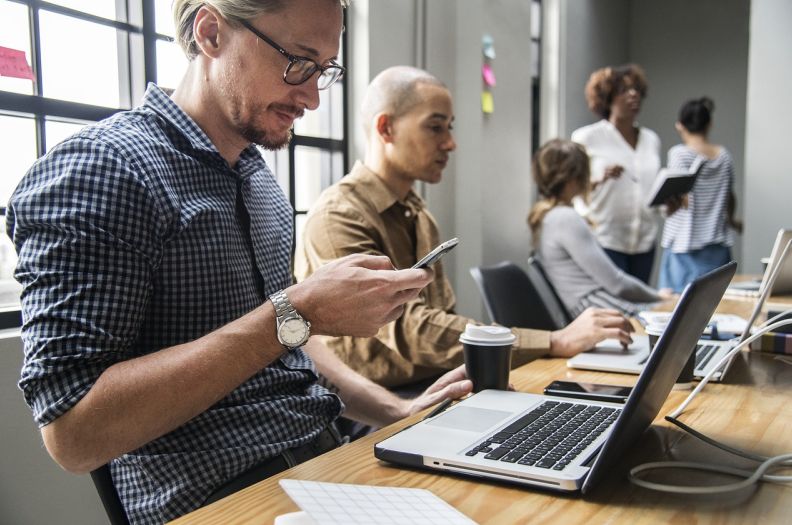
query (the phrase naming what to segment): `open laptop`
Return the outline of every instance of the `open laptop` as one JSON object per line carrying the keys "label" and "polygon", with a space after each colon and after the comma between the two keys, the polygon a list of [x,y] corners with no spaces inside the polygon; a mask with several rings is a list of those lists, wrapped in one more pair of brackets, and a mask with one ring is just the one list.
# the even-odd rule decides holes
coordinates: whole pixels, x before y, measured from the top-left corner
{"label": "open laptop", "polygon": [[[727,340],[701,339],[696,346],[696,355],[694,371],[694,378],[700,379],[706,376],[730,350],[750,337],[752,327],[761,312],[764,303],[784,269],[787,261],[792,261],[789,239],[776,252],[776,264],[769,266],[762,283],[762,293],[756,302],[749,318],[745,323],[740,337]],[[650,352],[647,336],[636,336],[632,344],[625,350],[617,340],[607,340],[597,345],[594,349],[577,355],[567,361],[569,368],[639,374],[648,360]],[[723,320],[721,332],[729,332],[725,327],[739,325],[740,319],[735,316],[720,316],[715,314],[713,320]],[[734,360],[734,356],[722,365],[711,377],[710,381],[722,381]],[[651,315],[664,315],[661,313],[655,313]]]}
{"label": "open laptop", "polygon": [[[786,244],[792,239],[792,229],[780,229],[778,233],[762,280],[754,280],[732,283],[727,289],[727,293],[738,295],[759,297],[762,288],[762,284],[778,264]],[[792,294],[792,258],[788,257],[782,264],[780,272],[771,289],[771,295],[785,295]]]}
{"label": "open laptop", "polygon": [[382,460],[402,465],[512,482],[562,491],[589,491],[624,454],[656,417],[736,270],[736,263],[732,262],[701,277],[687,286],[675,309],[667,329],[659,339],[625,405],[498,390],[486,390],[465,399],[439,415],[422,421],[397,433],[375,445],[375,456]]}

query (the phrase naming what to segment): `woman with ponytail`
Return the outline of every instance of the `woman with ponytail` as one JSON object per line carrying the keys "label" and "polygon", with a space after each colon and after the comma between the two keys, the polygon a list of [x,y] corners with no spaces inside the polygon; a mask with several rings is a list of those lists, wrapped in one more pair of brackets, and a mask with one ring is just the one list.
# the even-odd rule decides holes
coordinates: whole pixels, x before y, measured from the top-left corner
{"label": "woman with ponytail", "polygon": [[661,241],[664,250],[660,270],[660,285],[679,292],[693,279],[730,261],[734,231],[741,232],[742,224],[732,218],[735,206],[735,199],[732,189],[734,178],[734,165],[731,156],[724,146],[711,143],[708,139],[714,105],[710,97],[688,100],[682,107],[675,126],[683,143],[672,147],[668,153],[668,168],[673,169],[689,170],[694,165],[702,164],[691,192],[682,199],[679,206],[669,207]]}
{"label": "woman with ponytail", "polygon": [[590,306],[616,309],[626,315],[634,315],[641,310],[652,307],[651,303],[668,298],[670,294],[659,292],[618,268],[611,260],[597,241],[590,224],[576,212],[571,201],[578,196],[586,198],[590,184],[589,159],[584,147],[571,141],[555,139],[543,145],[533,157],[532,172],[541,197],[529,214],[528,223],[532,232],[534,246],[550,280],[567,308],[575,316]]}

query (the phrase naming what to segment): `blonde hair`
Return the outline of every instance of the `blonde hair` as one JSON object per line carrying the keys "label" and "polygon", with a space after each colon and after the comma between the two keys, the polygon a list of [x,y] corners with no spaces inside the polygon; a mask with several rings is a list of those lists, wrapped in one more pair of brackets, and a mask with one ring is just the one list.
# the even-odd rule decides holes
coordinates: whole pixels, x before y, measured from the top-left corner
{"label": "blonde hair", "polygon": [[[251,20],[263,13],[277,12],[285,7],[287,0],[174,0],[172,8],[176,33],[176,39],[190,61],[200,53],[194,38],[193,27],[196,14],[202,6],[207,5],[217,10],[222,17],[232,23]],[[336,0],[344,9],[348,6],[350,0]]]}
{"label": "blonde hair", "polygon": [[538,242],[543,220],[547,213],[559,204],[561,195],[569,181],[577,181],[580,187],[584,189],[584,195],[587,194],[590,176],[589,159],[585,149],[582,145],[564,139],[552,139],[541,146],[534,155],[532,161],[532,175],[537,186],[541,199],[534,205],[529,214],[527,221],[532,233],[534,245]]}

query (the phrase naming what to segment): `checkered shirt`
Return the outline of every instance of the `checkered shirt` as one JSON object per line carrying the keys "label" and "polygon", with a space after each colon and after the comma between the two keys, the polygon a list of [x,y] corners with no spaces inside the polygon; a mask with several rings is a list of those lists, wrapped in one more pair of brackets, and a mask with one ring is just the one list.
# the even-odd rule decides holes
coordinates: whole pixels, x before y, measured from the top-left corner
{"label": "checkered shirt", "polygon": [[[163,91],[151,84],[140,107],[87,127],[54,148],[31,168],[14,193],[8,206],[7,227],[20,257],[15,275],[22,285],[24,362],[19,385],[40,427],[64,414],[84,397],[101,374],[111,365],[196,339],[258,307],[272,293],[291,284],[292,209],[274,177],[254,145],[243,151],[236,166],[230,168],[206,135]],[[300,350],[286,354],[248,380],[217,404],[173,431],[110,462],[113,479],[132,523],[162,523],[197,508],[214,489],[257,463],[314,439],[343,409],[340,400],[318,384],[312,361]],[[249,235],[237,209],[238,189],[251,220]]]}

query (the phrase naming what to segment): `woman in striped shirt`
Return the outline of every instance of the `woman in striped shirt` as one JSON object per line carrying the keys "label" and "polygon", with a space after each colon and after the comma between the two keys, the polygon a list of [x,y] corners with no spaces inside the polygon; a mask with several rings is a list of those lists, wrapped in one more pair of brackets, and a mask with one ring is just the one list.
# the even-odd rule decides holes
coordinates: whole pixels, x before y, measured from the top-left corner
{"label": "woman in striped shirt", "polygon": [[675,125],[683,143],[672,147],[668,153],[668,168],[673,169],[690,169],[694,164],[703,163],[691,192],[683,197],[676,205],[669,205],[661,243],[664,250],[660,272],[660,287],[680,292],[694,278],[730,261],[734,229],[740,230],[742,226],[731,218],[735,202],[733,193],[734,167],[731,155],[724,146],[710,143],[708,139],[714,105],[711,99],[703,97],[686,102],[682,107]]}

